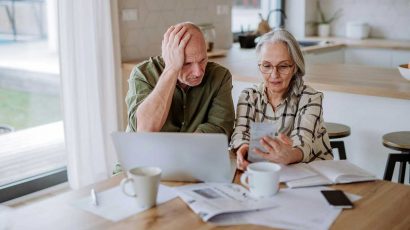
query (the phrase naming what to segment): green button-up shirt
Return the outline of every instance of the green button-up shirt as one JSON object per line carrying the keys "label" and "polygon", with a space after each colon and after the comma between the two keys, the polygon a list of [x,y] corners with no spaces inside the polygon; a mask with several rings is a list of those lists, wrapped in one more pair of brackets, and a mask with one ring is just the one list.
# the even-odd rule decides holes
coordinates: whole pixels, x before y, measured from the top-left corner
{"label": "green button-up shirt", "polygon": [[[170,109],[167,119],[161,131],[166,132],[192,132],[215,133],[224,133],[229,137],[231,136],[234,122],[234,109],[231,91],[232,89],[232,77],[229,71],[218,64],[212,62],[208,62],[206,67],[204,76],[200,85],[189,88],[185,91],[177,85],[173,95],[172,103]],[[126,98],[126,102],[128,109],[128,124],[127,131],[136,131],[138,122],[136,116],[136,111],[138,107],[153,90],[158,81],[160,76],[164,69],[165,63],[161,57],[153,57],[137,65],[133,70],[129,79],[129,90]]]}

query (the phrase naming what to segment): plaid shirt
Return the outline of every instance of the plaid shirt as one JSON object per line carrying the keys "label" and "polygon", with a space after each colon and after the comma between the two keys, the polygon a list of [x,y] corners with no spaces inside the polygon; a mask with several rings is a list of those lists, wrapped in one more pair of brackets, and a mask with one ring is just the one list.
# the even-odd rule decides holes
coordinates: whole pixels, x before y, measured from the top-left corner
{"label": "plaid shirt", "polygon": [[288,97],[281,102],[274,111],[272,106],[269,104],[265,88],[264,83],[242,91],[237,106],[237,114],[234,131],[231,141],[231,148],[235,149],[239,148],[242,144],[249,144],[250,136],[250,122],[256,122],[275,123],[278,128],[278,132],[288,135],[293,141],[293,147],[299,148],[303,153],[303,162],[309,162],[315,160],[322,160],[333,159],[332,151],[330,145],[328,134],[324,124],[322,106],[323,93],[316,91],[312,88],[303,84],[303,80],[299,80],[294,86]]}

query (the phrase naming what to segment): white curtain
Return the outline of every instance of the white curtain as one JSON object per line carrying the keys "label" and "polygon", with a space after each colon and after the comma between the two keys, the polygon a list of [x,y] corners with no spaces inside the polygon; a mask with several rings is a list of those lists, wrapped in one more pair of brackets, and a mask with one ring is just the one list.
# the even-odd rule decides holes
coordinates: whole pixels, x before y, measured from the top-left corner
{"label": "white curtain", "polygon": [[68,177],[70,186],[75,189],[105,179],[109,177],[116,162],[116,155],[111,140],[110,133],[119,129],[119,108],[116,97],[116,81],[115,77],[118,69],[115,50],[114,51],[110,1],[102,0],[60,0],[58,3],[59,23],[61,76],[66,149],[68,156]]}

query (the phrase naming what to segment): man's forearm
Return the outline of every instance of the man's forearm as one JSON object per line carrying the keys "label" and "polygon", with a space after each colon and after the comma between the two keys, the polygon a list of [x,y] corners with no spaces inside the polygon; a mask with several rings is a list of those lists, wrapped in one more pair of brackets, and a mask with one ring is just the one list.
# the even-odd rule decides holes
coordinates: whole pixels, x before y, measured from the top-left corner
{"label": "man's forearm", "polygon": [[179,72],[173,70],[165,69],[161,75],[157,84],[154,89],[146,99],[141,103],[136,111],[137,123],[137,131],[154,132],[160,131],[164,124],[167,118],[172,101],[173,96],[175,89],[177,78]]}

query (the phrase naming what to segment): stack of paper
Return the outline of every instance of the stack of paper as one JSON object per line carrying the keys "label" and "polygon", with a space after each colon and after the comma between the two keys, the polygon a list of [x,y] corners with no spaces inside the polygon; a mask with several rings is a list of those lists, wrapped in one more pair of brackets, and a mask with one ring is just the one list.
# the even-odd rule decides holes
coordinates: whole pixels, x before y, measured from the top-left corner
{"label": "stack of paper", "polygon": [[178,195],[194,212],[200,216],[202,220],[207,221],[216,216],[223,213],[230,213],[264,209],[276,206],[276,203],[270,199],[255,199],[249,196],[249,192],[241,186],[236,184],[220,183],[199,183],[201,184],[188,185],[175,188]]}
{"label": "stack of paper", "polygon": [[[317,187],[297,189],[282,189],[274,196],[259,200],[250,197],[248,191],[239,185],[230,184],[203,183],[187,186],[177,187],[176,190],[181,199],[188,204],[193,211],[200,216],[203,221],[210,222],[219,225],[229,225],[250,224],[261,225],[270,227],[290,229],[328,229],[341,212],[342,210],[330,206],[320,191],[330,189],[325,187]],[[347,194],[351,201],[357,201],[360,197],[350,194]]]}
{"label": "stack of paper", "polygon": [[[138,207],[134,198],[126,196],[122,191],[120,185],[102,192],[98,193],[98,206],[93,205],[90,197],[86,197],[76,201],[72,203],[76,207],[95,214],[112,221],[118,221],[146,210],[146,209]],[[163,203],[176,197],[173,189],[164,185],[160,185],[159,187],[157,199],[157,205]]]}
{"label": "stack of paper", "polygon": [[[249,224],[261,225],[275,228],[292,229],[329,229],[342,210],[330,206],[320,192],[320,190],[329,190],[329,188],[323,187],[311,187],[313,188],[289,189],[284,189],[279,191],[277,195],[273,196],[271,200],[276,203],[276,207],[257,211],[250,211],[238,213],[221,214],[211,219],[210,222],[219,225],[226,225]],[[360,197],[352,194],[347,194],[350,200],[353,201],[360,199]]]}

